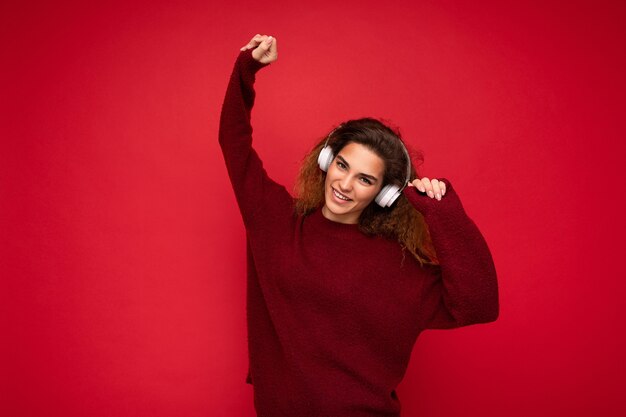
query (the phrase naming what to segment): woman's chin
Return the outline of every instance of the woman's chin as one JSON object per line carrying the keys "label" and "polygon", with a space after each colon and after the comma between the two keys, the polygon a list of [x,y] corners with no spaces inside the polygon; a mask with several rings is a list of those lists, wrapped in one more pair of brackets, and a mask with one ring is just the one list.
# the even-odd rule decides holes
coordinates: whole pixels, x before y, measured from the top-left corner
{"label": "woman's chin", "polygon": [[325,204],[322,208],[322,213],[324,217],[335,222],[342,223],[355,223],[349,209],[337,206],[331,202],[330,204]]}
{"label": "woman's chin", "polygon": [[350,203],[352,202],[340,203],[336,202],[333,198],[328,199],[328,197],[325,201],[326,208],[336,214],[344,214],[350,211],[351,204]]}

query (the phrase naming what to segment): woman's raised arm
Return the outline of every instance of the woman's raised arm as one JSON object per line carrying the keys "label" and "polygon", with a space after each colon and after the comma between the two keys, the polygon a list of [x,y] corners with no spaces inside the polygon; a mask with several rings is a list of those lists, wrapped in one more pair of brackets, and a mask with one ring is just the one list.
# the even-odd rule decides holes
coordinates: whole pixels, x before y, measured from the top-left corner
{"label": "woman's raised arm", "polygon": [[251,225],[258,213],[262,212],[266,215],[271,215],[272,207],[291,204],[292,199],[286,188],[269,178],[257,153],[252,146],[252,137],[251,112],[255,98],[254,84],[256,73],[261,69],[277,59],[276,39],[265,36],[257,35],[245,46],[241,48],[233,69],[227,89],[221,112],[218,137],[229,175],[244,222],[247,227]]}

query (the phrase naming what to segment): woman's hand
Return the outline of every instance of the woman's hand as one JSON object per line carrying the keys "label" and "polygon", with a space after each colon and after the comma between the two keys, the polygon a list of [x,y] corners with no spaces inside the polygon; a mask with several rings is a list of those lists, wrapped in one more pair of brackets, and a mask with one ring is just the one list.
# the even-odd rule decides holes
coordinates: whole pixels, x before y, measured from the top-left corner
{"label": "woman's hand", "polygon": [[264,64],[268,64],[277,60],[278,56],[277,51],[277,40],[271,36],[257,34],[252,38],[248,44],[239,49],[243,51],[253,48],[252,55],[255,60]]}
{"label": "woman's hand", "polygon": [[420,191],[426,193],[430,197],[439,200],[445,195],[446,190],[445,183],[436,179],[429,180],[426,176],[421,179],[416,179],[408,183],[408,186],[416,187]]}

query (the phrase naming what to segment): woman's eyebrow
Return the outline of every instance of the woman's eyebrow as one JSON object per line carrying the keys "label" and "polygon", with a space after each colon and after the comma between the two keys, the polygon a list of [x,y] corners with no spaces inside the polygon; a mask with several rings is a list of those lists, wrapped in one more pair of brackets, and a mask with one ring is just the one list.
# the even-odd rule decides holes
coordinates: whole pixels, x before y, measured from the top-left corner
{"label": "woman's eyebrow", "polygon": [[[366,177],[374,181],[375,182],[379,180],[374,176],[368,174],[362,173],[358,174]],[[340,155],[338,155],[337,158],[349,168],[350,166],[348,162]]]}

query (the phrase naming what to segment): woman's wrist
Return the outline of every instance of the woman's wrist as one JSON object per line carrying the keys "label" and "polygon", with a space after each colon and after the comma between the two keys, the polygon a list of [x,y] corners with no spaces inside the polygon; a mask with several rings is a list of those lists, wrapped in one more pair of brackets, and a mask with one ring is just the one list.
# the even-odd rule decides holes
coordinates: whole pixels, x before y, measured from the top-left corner
{"label": "woman's wrist", "polygon": [[249,49],[240,52],[237,59],[242,67],[251,72],[256,73],[260,69],[271,64],[269,63],[263,63],[259,61],[255,60],[252,54],[253,49]]}

